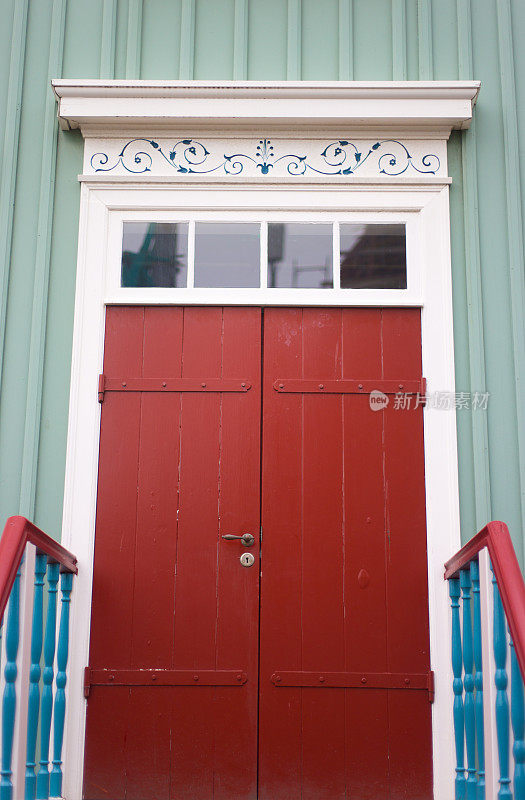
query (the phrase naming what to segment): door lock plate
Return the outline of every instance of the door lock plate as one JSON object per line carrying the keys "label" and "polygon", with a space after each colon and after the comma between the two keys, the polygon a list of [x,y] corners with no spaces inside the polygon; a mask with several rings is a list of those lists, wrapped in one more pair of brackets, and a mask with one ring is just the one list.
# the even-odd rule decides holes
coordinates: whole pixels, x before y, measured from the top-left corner
{"label": "door lock plate", "polygon": [[240,556],[240,562],[243,567],[250,567],[254,565],[255,559],[252,553],[246,552]]}

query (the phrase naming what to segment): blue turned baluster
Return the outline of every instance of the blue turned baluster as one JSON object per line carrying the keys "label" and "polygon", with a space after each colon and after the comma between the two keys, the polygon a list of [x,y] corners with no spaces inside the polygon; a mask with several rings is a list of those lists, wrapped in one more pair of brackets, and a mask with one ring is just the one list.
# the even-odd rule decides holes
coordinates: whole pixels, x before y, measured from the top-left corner
{"label": "blue turned baluster", "polygon": [[465,732],[468,770],[467,775],[466,796],[468,800],[476,800],[477,785],[476,766],[476,734],[473,667],[474,668],[472,621],[471,610],[471,588],[470,569],[468,568],[460,571],[460,585],[462,592],[463,618],[463,654],[464,676],[463,682],[465,691],[464,702]]}
{"label": "blue turned baluster", "polygon": [[69,573],[62,573],[61,578],[61,611],[57,653],[57,670],[56,683],[57,687],[54,706],[54,737],[53,764],[50,779],[50,797],[61,797],[62,779],[62,750],[66,702],[65,689],[67,678],[66,670],[68,658],[69,632],[69,612],[73,575]]}
{"label": "blue turned baluster", "polygon": [[470,572],[472,584],[473,624],[473,644],[475,671],[474,683],[475,687],[475,714],[478,769],[477,800],[485,800],[485,765],[484,740],[483,693],[482,639],[481,632],[481,613],[480,596],[479,565],[478,561],[471,561]]}
{"label": "blue turned baluster", "polygon": [[499,779],[500,787],[498,794],[498,800],[511,800],[512,794],[510,787],[509,766],[509,706],[507,692],[507,686],[508,680],[506,668],[507,645],[505,617],[500,595],[495,576],[493,576],[494,608],[494,652],[496,671],[495,670],[496,702],[495,707],[500,775]]}
{"label": "blue turned baluster", "polygon": [[31,662],[29,678],[26,763],[25,782],[25,800],[34,800],[36,792],[35,758],[40,702],[40,679],[41,675],[40,662],[42,649],[43,629],[43,592],[44,578],[47,566],[47,556],[37,554],[35,560],[35,574],[31,642]]}
{"label": "blue turned baluster", "polygon": [[57,585],[59,577],[59,563],[49,563],[47,576],[48,582],[48,602],[44,646],[44,662],[42,700],[41,705],[40,740],[40,757],[36,788],[36,796],[38,800],[46,800],[49,796],[49,750],[53,697],[54,655],[55,653],[57,605]]}
{"label": "blue turned baluster", "polygon": [[525,800],[525,723],[524,690],[523,680],[512,641],[511,642],[511,716],[514,741],[513,747],[514,767],[514,800]]}
{"label": "blue turned baluster", "polygon": [[460,594],[460,583],[458,579],[449,579],[449,594],[451,599],[452,617],[452,663],[454,679],[453,684],[454,699],[453,706],[453,711],[456,757],[455,800],[464,800],[466,786],[464,760],[464,719],[462,669],[462,653],[459,602]]}
{"label": "blue turned baluster", "polygon": [[0,776],[0,800],[11,800],[13,791],[12,778],[12,756],[16,706],[16,694],[15,683],[17,675],[17,668],[16,661],[18,652],[19,638],[20,584],[21,571],[19,567],[12,589],[9,604],[5,636],[6,636],[6,647],[5,684],[2,708],[2,760]]}

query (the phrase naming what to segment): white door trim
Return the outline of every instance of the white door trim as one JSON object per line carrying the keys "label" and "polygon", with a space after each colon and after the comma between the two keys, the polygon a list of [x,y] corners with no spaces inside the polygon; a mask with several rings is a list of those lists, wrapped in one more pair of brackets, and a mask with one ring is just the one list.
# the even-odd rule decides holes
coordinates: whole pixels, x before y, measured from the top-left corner
{"label": "white door trim", "polygon": [[[417,277],[413,293],[388,304],[388,290],[383,293],[386,304],[422,306],[422,372],[428,380],[428,391],[455,392],[448,192],[446,182],[417,186],[397,183],[378,192],[368,185],[332,185],[321,192],[315,187],[289,185],[284,188],[256,184],[233,188],[216,186],[184,188],[149,182],[147,188],[137,184],[82,182],[81,205],[62,543],[78,557],[79,572],[75,587],[71,621],[70,677],[67,686],[68,708],[64,746],[64,796],[70,800],[81,798],[86,703],[83,697],[83,669],[88,664],[92,574],[97,487],[100,407],[97,401],[97,378],[102,369],[106,302],[126,302],[125,296],[111,282],[111,270],[115,268],[115,228],[126,215],[142,214],[164,219],[183,205],[188,212],[227,213],[261,213],[276,209],[291,214],[335,214],[380,219],[390,215],[410,221]],[[450,690],[452,679],[449,652],[450,631],[448,597],[443,578],[443,562],[460,547],[456,427],[456,411],[426,407],[424,417],[431,661],[436,680],[436,694],[433,709],[434,800],[448,800],[453,795],[454,759]],[[134,290],[137,294],[127,302],[187,303],[182,297],[170,297],[169,292],[188,290],[157,290],[154,299],[144,290]],[[332,305],[381,305],[381,291],[368,301],[354,293],[338,292]],[[200,303],[231,303],[222,293],[194,299]],[[304,305],[304,301],[289,298],[278,303]],[[268,304],[255,296],[259,290],[253,290],[252,304]],[[244,296],[232,301],[244,304],[250,300]],[[327,304],[317,299],[314,304]]]}

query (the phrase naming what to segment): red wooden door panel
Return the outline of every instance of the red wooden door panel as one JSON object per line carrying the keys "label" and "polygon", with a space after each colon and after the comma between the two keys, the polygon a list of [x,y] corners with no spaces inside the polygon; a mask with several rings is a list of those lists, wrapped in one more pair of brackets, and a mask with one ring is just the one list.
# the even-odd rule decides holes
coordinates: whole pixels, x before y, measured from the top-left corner
{"label": "red wooden door panel", "polygon": [[[107,309],[104,372],[109,379],[212,379],[240,379],[252,384],[248,392],[107,392],[102,411],[90,657],[91,669],[111,671],[115,685],[100,672],[94,672],[87,717],[84,794],[85,798],[208,800],[246,800],[256,797],[257,751],[258,547],[251,548],[257,563],[249,570],[240,565],[241,544],[222,540],[221,534],[251,532],[258,538],[260,515],[261,309],[116,307]],[[117,685],[132,682],[129,670],[148,670],[144,686]],[[223,670],[235,672],[228,678],[239,685],[207,686]],[[194,685],[158,685],[169,679],[173,681],[195,680]]]}
{"label": "red wooden door panel", "polygon": [[[396,410],[392,394],[386,410],[371,411],[368,394],[351,394],[358,380],[392,390],[392,382],[416,386],[421,376],[420,312],[416,309],[282,309],[113,307],[107,311],[104,371],[108,380],[102,413],[94,577],[84,796],[88,799],[267,800],[430,800],[432,792],[430,703],[425,688],[429,667],[427,576],[422,410]],[[238,561],[244,546],[221,538],[224,533],[254,533],[254,567],[245,570]],[[409,675],[412,689],[388,687],[402,685]],[[263,524],[259,563],[258,531]]]}
{"label": "red wooden door panel", "polygon": [[[367,395],[276,391],[273,383],[290,379],[325,381],[336,379],[365,379],[402,381],[421,378],[420,313],[414,309],[268,309],[264,318],[262,503],[263,553],[261,588],[259,775],[260,800],[309,800],[354,798],[358,800],[430,800],[432,793],[430,704],[427,691],[371,688],[328,688],[346,675],[356,672],[373,684],[370,673],[429,673],[427,577],[422,410],[396,410],[393,398],[385,411],[371,412]],[[301,688],[290,684],[322,678],[315,687]]]}

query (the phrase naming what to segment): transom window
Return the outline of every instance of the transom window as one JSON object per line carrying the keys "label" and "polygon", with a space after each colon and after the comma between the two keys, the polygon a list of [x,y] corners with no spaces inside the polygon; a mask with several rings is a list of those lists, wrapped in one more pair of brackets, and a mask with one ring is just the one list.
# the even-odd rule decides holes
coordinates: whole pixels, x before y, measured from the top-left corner
{"label": "transom window", "polygon": [[124,288],[229,289],[323,289],[380,289],[407,290],[407,261],[406,224],[400,222],[380,223],[365,221],[244,221],[232,220],[212,221],[190,220],[186,221],[123,221],[120,286]]}

